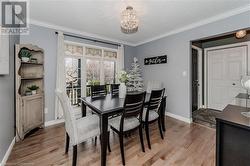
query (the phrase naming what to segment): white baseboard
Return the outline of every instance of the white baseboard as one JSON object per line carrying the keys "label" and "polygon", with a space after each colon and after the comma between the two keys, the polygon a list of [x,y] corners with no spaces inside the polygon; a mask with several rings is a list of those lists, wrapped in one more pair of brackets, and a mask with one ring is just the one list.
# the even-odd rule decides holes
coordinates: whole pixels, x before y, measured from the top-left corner
{"label": "white baseboard", "polygon": [[191,122],[192,124],[192,118],[188,119],[190,118],[186,118],[172,113],[168,112],[166,112],[165,115],[173,118],[179,120],[190,124]]}
{"label": "white baseboard", "polygon": [[15,144],[15,137],[14,137],[10,145],[9,146],[9,147],[4,156],[0,164],[0,166],[5,166],[11,152]]}
{"label": "white baseboard", "polygon": [[47,127],[58,124],[63,123],[64,123],[64,119],[56,119],[58,120],[53,120],[45,122],[45,127]]}

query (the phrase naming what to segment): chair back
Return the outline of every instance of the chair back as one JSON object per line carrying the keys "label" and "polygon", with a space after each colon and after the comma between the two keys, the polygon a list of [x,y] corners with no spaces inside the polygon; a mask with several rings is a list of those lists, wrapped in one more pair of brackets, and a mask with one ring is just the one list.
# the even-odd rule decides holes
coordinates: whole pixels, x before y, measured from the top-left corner
{"label": "chair back", "polygon": [[154,111],[158,113],[159,115],[159,112],[162,100],[165,92],[165,88],[164,88],[160,90],[153,90],[152,89],[151,94],[147,110],[146,115],[146,121],[148,120],[149,112],[150,111]]}
{"label": "chair back", "polygon": [[120,84],[111,84],[111,94],[112,96],[120,94],[119,93],[119,88]]}
{"label": "chair back", "polygon": [[145,98],[146,92],[136,92],[138,93],[134,93],[126,94],[124,105],[124,109],[122,115],[120,125],[120,131],[123,131],[123,126],[125,117],[126,118],[135,117],[139,117],[140,122],[141,121]]}
{"label": "chair back", "polygon": [[92,85],[91,88],[91,97],[95,98],[96,97],[100,97],[108,95],[107,94],[107,92],[106,85]]}
{"label": "chair back", "polygon": [[74,114],[74,111],[70,103],[70,101],[67,95],[63,92],[59,90],[56,90],[55,92],[58,99],[62,107],[63,111],[64,118],[65,122],[65,127],[66,131],[69,135],[72,142],[70,143],[75,144],[77,141],[77,135],[76,122],[76,118]]}
{"label": "chair back", "polygon": [[159,81],[154,81],[156,80],[152,81],[148,81],[147,86],[147,93],[151,93],[152,90],[158,90],[162,89],[162,83]]}

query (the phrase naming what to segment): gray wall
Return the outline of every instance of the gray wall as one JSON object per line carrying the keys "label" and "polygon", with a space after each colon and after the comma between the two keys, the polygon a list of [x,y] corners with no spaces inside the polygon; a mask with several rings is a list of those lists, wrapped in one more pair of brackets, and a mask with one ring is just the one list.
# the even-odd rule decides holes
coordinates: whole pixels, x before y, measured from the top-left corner
{"label": "gray wall", "polygon": [[[212,23],[190,30],[173,35],[151,42],[135,47],[125,46],[125,69],[129,69],[134,56],[138,57],[139,61],[142,65],[145,82],[146,84],[148,80],[158,80],[163,82],[169,96],[168,99],[168,111],[175,114],[188,118],[190,117],[190,105],[191,101],[190,82],[190,41],[231,31],[238,29],[250,27],[250,12],[246,12],[229,18]],[[56,80],[56,58],[57,38],[55,34],[55,30],[34,25],[31,25],[30,31],[30,35],[24,36],[26,35],[21,36],[20,43],[31,43],[42,47],[45,51],[45,107],[48,108],[48,112],[45,116],[45,121],[54,120],[54,92]],[[164,54],[168,54],[168,63],[163,65],[147,66],[143,66],[143,59],[146,57],[161,55]],[[64,39],[73,41],[99,45],[100,44],[78,39],[68,37]],[[187,71],[187,76],[183,76],[183,71]],[[108,46],[102,44],[99,46]]]}
{"label": "gray wall", "polygon": [[136,53],[135,50],[136,48],[132,46],[124,46],[124,67],[127,72],[131,67],[131,63],[133,62],[133,58],[136,57]]}
{"label": "gray wall", "polygon": [[5,76],[0,76],[0,107],[1,105],[0,114],[1,112],[0,119],[0,162],[1,162],[10,144],[14,137],[14,123],[15,125],[14,116],[14,105],[15,107],[14,98],[14,44],[20,43],[19,42],[19,36],[10,36],[9,44],[10,48],[10,74]]}
{"label": "gray wall", "polygon": [[[45,116],[45,121],[55,120],[55,97],[54,92],[56,84],[56,65],[57,43],[57,36],[55,33],[56,30],[44,27],[34,25],[30,25],[30,34],[28,35],[22,35],[20,39],[20,43],[24,44],[26,43],[30,43],[38,46],[44,49],[45,53],[45,106],[48,110],[48,112]],[[66,40],[83,43],[87,44],[91,44],[99,46],[112,48],[116,48],[116,46],[109,45],[105,44],[102,44],[85,40],[69,37],[66,36],[65,39]],[[131,59],[130,55],[134,55],[134,48],[129,46],[125,46],[125,64],[130,63]]]}
{"label": "gray wall", "polygon": [[[191,106],[191,74],[190,41],[231,31],[239,29],[246,28],[250,27],[250,11],[237,15],[218,21],[205,25],[183,32],[162,38],[136,47],[136,54],[142,66],[143,70],[144,82],[146,83],[150,80],[158,80],[163,82],[165,88],[168,95],[167,102],[168,105],[167,110],[169,112],[186,118],[190,118]],[[162,55],[167,53],[168,57],[168,64],[144,66],[143,63],[144,58],[154,56]],[[183,72],[187,71],[187,76],[183,76]]]}
{"label": "gray wall", "polygon": [[56,64],[57,44],[57,37],[54,30],[37,26],[30,25],[30,30],[29,35],[21,35],[20,38],[20,43],[22,44],[26,44],[30,43],[38,46],[44,49],[45,55],[44,59],[45,61],[44,67],[45,73],[45,108],[47,108],[49,113],[45,114],[45,121],[54,120],[55,114],[54,108],[55,106],[54,94],[56,82]]}

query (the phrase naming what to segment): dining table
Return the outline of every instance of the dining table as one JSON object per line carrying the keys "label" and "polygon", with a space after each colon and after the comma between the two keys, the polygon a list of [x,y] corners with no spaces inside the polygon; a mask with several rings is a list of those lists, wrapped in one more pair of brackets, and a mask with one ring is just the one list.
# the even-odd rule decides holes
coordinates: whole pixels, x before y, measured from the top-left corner
{"label": "dining table", "polygon": [[[118,97],[120,96],[116,95],[107,94],[106,96],[98,97],[94,98],[90,96],[88,97],[82,97],[81,100],[81,105],[82,117],[86,116],[86,108],[89,107],[93,112],[99,116],[100,120],[100,124],[101,142],[101,166],[105,166],[106,164],[107,145],[108,143],[108,122],[109,118],[122,112],[123,110],[124,103],[125,99],[124,98],[120,98]],[[163,97],[160,108],[160,117],[163,131],[165,131],[165,116],[166,100],[167,96],[163,96]],[[145,97],[145,106],[149,103],[150,97],[150,93],[147,93]]]}

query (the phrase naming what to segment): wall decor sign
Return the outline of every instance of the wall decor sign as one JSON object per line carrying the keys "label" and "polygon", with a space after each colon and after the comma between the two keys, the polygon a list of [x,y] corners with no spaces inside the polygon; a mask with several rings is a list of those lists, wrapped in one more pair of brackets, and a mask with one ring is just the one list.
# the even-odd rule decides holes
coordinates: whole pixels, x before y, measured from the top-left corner
{"label": "wall decor sign", "polygon": [[152,57],[146,58],[144,60],[144,65],[148,65],[159,64],[167,63],[167,55],[163,55],[163,56]]}

